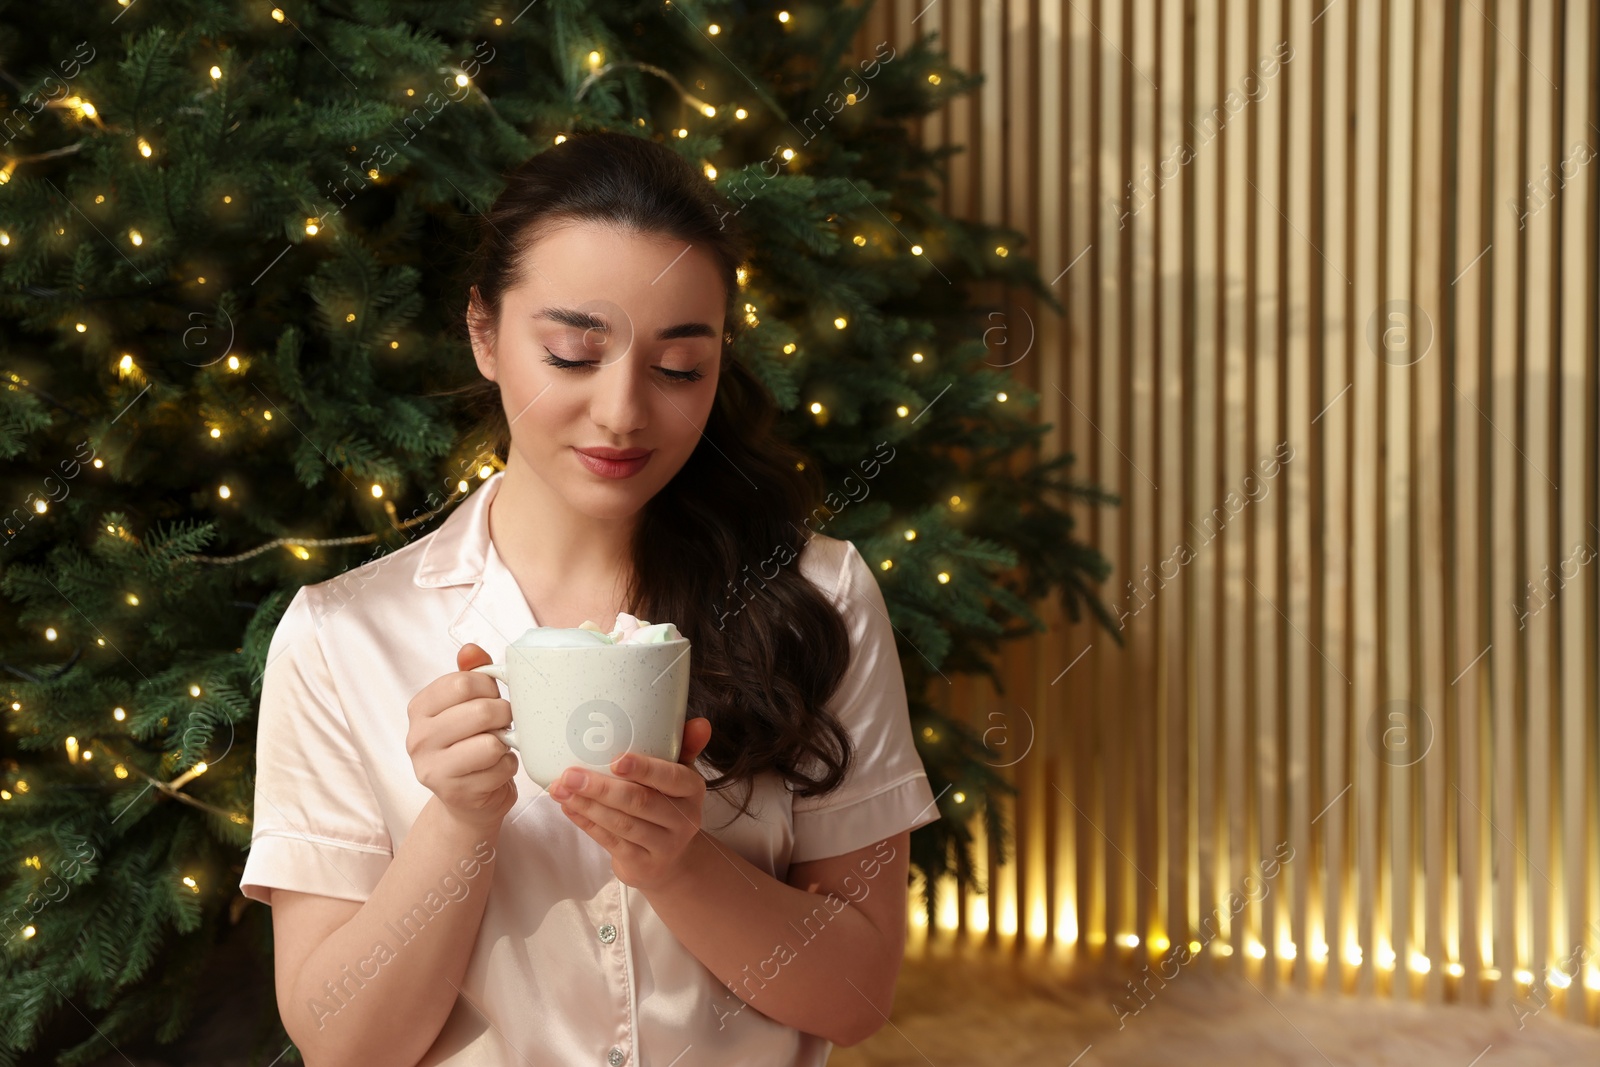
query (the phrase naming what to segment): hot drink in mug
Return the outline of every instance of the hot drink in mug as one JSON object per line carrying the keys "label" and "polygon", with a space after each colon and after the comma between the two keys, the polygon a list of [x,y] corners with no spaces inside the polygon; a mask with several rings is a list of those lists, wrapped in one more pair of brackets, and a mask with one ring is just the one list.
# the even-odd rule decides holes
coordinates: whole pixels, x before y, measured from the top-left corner
{"label": "hot drink in mug", "polygon": [[533,627],[506,648],[502,662],[473,668],[498,680],[508,688],[513,725],[496,733],[519,754],[523,768],[534,782],[546,789],[571,765],[608,774],[611,762],[626,752],[678,762],[685,723],[690,671],[690,643],[669,623],[652,625],[619,613],[617,629],[608,635],[588,621],[580,628]]}

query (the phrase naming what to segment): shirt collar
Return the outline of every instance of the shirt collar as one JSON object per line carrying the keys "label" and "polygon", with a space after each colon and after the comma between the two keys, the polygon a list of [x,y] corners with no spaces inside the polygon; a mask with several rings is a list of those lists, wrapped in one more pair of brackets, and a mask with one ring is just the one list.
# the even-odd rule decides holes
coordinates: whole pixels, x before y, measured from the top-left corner
{"label": "shirt collar", "polygon": [[465,499],[428,538],[414,576],[414,583],[420,587],[436,587],[475,584],[483,574],[490,546],[488,518],[489,506],[504,476],[504,470],[495,473]]}

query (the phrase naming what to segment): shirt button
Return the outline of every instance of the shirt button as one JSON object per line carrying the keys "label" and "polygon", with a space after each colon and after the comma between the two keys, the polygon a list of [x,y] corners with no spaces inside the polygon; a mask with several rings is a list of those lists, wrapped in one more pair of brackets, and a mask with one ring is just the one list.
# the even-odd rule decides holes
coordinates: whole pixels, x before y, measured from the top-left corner
{"label": "shirt button", "polygon": [[610,1051],[607,1057],[608,1064],[612,1067],[619,1067],[625,1061],[625,1055],[620,1048],[613,1047]]}
{"label": "shirt button", "polygon": [[[617,931],[615,926],[611,924],[605,924],[599,928],[598,934],[600,939],[603,943],[610,944],[615,941],[617,935]],[[620,1059],[613,1059],[613,1063],[621,1063]],[[621,1055],[614,1050],[613,1055]]]}

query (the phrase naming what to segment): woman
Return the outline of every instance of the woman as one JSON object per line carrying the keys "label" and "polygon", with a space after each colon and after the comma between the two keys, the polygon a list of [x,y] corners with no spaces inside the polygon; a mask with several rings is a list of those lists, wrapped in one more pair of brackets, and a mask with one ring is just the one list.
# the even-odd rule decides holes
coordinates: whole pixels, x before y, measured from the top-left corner
{"label": "woman", "polygon": [[[833,1043],[854,1044],[886,1022],[903,952],[909,831],[939,816],[913,741],[892,630],[872,572],[853,545],[812,531],[821,492],[797,454],[772,435],[775,402],[726,348],[741,315],[736,272],[744,256],[725,202],[692,165],[661,144],[611,133],[574,137],[520,166],[483,222],[466,321],[503,470],[490,477],[433,532],[372,563],[296,592],[272,639],[259,719],[255,824],[241,891],[273,907],[278,1007],[307,1064],[822,1065]],[[693,645],[689,710],[680,762],[625,756],[580,784],[538,788],[495,732],[512,721],[494,680],[473,671],[531,626],[611,625],[619,612],[677,625]]]}

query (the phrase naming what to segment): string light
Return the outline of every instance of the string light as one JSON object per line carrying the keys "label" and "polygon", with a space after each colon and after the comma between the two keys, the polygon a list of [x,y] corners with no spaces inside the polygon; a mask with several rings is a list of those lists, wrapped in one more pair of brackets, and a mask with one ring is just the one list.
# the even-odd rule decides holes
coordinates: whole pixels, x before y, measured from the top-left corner
{"label": "string light", "polygon": [[284,12],[278,8],[274,8],[271,13],[271,17],[276,21],[282,23],[285,19]]}
{"label": "string light", "polygon": [[905,540],[910,541],[915,540],[917,535],[915,529],[907,529],[904,533]]}
{"label": "string light", "polygon": [[791,342],[785,344],[782,350],[785,355],[792,355],[797,349],[797,345]]}
{"label": "string light", "polygon": [[904,405],[899,405],[896,409],[897,415],[902,418],[909,416],[909,408]]}
{"label": "string light", "polygon": [[210,75],[213,80],[221,80],[222,72],[219,66],[214,65],[211,66],[209,71]]}
{"label": "string light", "polygon": [[924,358],[923,354],[920,352],[914,352],[911,357],[913,363],[919,363],[923,362]]}
{"label": "string light", "polygon": [[137,146],[141,156],[148,158],[152,156],[153,150],[148,141],[142,137],[137,138]]}
{"label": "string light", "polygon": [[130,593],[126,595],[126,601],[129,605],[138,606],[140,602],[139,598],[136,594]]}
{"label": "string light", "polygon": [[836,318],[832,321],[836,328],[836,329],[843,330],[848,326],[848,320],[844,317],[841,316]]}
{"label": "string light", "polygon": [[946,572],[939,572],[936,579],[942,584],[947,584],[950,580],[950,575]]}
{"label": "string light", "polygon": [[748,114],[747,110],[741,107],[736,109],[735,114],[736,119],[741,120],[747,118]]}
{"label": "string light", "polygon": [[380,484],[374,483],[371,487],[371,493],[374,498],[381,498],[383,495],[383,490]]}
{"label": "string light", "polygon": [[786,10],[778,12],[777,16],[778,22],[786,24],[790,21],[790,13]]}
{"label": "string light", "polygon": [[47,627],[44,633],[47,640],[52,641],[57,640],[58,633],[54,627]]}
{"label": "string light", "polygon": [[124,708],[120,706],[114,708],[112,713],[115,720],[119,722],[126,720],[126,712]]}
{"label": "string light", "polygon": [[1004,392],[999,392],[996,397],[998,402],[1006,402],[1008,399],[1008,394]]}
{"label": "string light", "polygon": [[223,499],[229,499],[231,496],[231,490],[229,486],[225,484],[219,486],[218,492],[220,497]]}
{"label": "string light", "polygon": [[913,255],[920,256],[923,254],[923,246],[915,244],[911,246],[911,251]]}
{"label": "string light", "polygon": [[892,560],[884,559],[880,565],[881,570],[887,571],[892,568],[893,564]]}
{"label": "string light", "polygon": [[307,218],[305,225],[305,232],[311,236],[315,236],[319,231],[319,227],[316,220],[312,218]]}
{"label": "string light", "polygon": [[709,164],[704,167],[704,171],[708,179],[714,180],[717,176],[717,171],[715,167]]}
{"label": "string light", "polygon": [[998,246],[995,250],[996,254],[1003,258],[1008,256],[1008,249],[1004,246]]}

